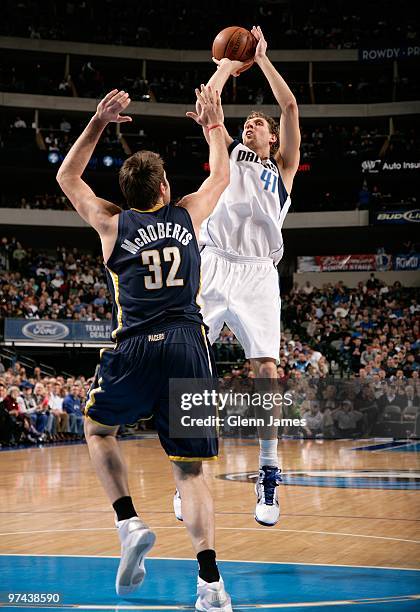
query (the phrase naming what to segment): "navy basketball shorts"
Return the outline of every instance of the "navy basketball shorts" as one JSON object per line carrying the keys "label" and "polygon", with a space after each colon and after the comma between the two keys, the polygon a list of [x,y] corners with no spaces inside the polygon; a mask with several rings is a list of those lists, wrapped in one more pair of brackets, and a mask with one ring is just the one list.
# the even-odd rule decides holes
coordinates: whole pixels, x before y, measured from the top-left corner
{"label": "navy basketball shorts", "polygon": [[180,326],[154,330],[122,341],[113,349],[103,350],[94,381],[90,390],[84,414],[99,425],[112,426],[135,423],[139,420],[154,417],[156,427],[162,447],[172,461],[216,460],[218,452],[218,441],[216,435],[203,438],[171,438],[169,432],[169,379],[207,379],[216,377],[216,366],[211,348],[208,343],[204,328],[197,325],[184,325]]}

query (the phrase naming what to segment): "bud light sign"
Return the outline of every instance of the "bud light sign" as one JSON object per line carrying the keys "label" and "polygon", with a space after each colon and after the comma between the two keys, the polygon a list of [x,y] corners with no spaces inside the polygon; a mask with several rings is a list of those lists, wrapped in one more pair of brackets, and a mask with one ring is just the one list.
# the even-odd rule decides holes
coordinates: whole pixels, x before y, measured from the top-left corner
{"label": "bud light sign", "polygon": [[420,209],[412,209],[410,210],[395,210],[379,211],[374,213],[374,224],[403,224],[420,223]]}

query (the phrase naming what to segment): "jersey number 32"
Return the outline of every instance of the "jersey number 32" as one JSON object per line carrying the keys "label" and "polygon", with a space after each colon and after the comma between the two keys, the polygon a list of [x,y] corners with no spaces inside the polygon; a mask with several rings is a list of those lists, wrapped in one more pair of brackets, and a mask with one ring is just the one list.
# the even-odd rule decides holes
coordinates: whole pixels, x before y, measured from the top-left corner
{"label": "jersey number 32", "polygon": [[[159,250],[155,249],[153,250],[146,250],[141,253],[142,263],[147,266],[151,274],[144,277],[144,284],[146,289],[154,290],[163,288],[163,278],[161,258],[161,254]],[[184,286],[184,279],[175,277],[181,262],[181,258],[179,248],[175,246],[173,247],[166,247],[162,249],[163,260],[166,262],[173,262],[168,272],[165,282],[165,287]]]}

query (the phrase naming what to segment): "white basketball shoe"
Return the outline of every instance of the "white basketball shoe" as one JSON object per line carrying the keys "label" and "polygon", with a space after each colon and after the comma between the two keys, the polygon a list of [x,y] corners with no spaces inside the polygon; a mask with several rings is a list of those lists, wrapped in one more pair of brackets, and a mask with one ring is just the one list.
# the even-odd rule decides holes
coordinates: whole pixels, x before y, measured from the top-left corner
{"label": "white basketball shoe", "polygon": [[121,557],[116,579],[116,591],[118,595],[124,595],[131,594],[140,587],[146,574],[145,565],[145,557],[154,544],[156,537],[153,531],[136,516],[129,519],[116,522],[118,529],[118,533],[121,543]]}
{"label": "white basketball shoe", "polygon": [[255,486],[255,491],[257,498],[257,502],[255,510],[255,520],[259,523],[266,526],[272,526],[276,524],[280,515],[280,509],[276,487],[282,482],[281,476],[281,472],[276,466],[264,466],[260,469],[258,479]]}
{"label": "white basketball shoe", "polygon": [[176,489],[173,499],[173,507],[175,516],[179,521],[183,521],[182,513],[182,509],[181,498],[179,491]]}
{"label": "white basketball shoe", "polygon": [[201,612],[233,612],[230,597],[225,590],[222,577],[218,582],[207,583],[198,576],[197,585],[197,592],[198,598],[195,605],[195,609]]}

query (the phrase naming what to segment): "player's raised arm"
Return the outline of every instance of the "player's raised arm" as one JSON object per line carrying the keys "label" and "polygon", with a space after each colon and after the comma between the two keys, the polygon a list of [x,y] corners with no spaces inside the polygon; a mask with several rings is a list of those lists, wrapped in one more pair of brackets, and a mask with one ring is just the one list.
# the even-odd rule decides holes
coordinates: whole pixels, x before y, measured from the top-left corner
{"label": "player's raised arm", "polygon": [[[247,63],[242,62],[225,58],[218,60],[213,57],[213,61],[217,64],[217,69],[206,85],[211,87],[213,91],[217,91],[221,94],[223,88],[231,75],[235,76],[246,67]],[[199,99],[196,100],[196,112],[187,112],[186,115],[194,120],[203,127],[203,132],[208,144],[209,142],[209,136],[206,127],[200,122],[201,108]],[[227,147],[232,143],[233,139],[228,133],[225,127],[223,126],[224,135],[226,144]]]}
{"label": "player's raised arm", "polygon": [[220,196],[229,184],[230,174],[229,158],[225,140],[224,118],[219,91],[213,91],[212,87],[202,85],[201,90],[195,89],[200,108],[199,123],[207,129],[209,141],[209,155],[210,175],[203,183],[197,192],[187,195],[178,204],[187,209],[192,219],[197,236],[202,221],[208,217],[215,207]]}
{"label": "player's raised arm", "polygon": [[251,31],[258,42],[254,59],[261,69],[269,83],[274,96],[281,109],[280,128],[280,145],[275,157],[277,162],[282,170],[281,174],[287,190],[290,194],[294,176],[297,170],[299,164],[301,135],[300,137],[298,106],[294,95],[283,78],[278,72],[266,55],[267,43],[260,27],[254,27]]}
{"label": "player's raised arm", "polygon": [[104,255],[106,259],[106,243],[109,238],[116,237],[118,215],[121,209],[114,204],[97,196],[81,177],[88,163],[104,129],[111,122],[122,122],[131,121],[130,117],[119,115],[126,109],[130,102],[129,94],[115,89],[106,95],[104,99],[98,104],[97,110],[85,129],[69,151],[64,160],[57,174],[57,180],[61,188],[75,208],[79,215],[97,231],[101,238],[104,250]]}

